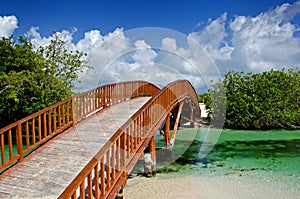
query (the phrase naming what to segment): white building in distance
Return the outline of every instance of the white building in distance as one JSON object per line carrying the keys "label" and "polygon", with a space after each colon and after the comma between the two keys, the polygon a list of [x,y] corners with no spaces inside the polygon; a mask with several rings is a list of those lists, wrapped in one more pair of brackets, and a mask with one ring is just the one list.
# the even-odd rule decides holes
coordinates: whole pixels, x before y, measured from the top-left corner
{"label": "white building in distance", "polygon": [[210,109],[206,109],[206,105],[203,103],[199,103],[199,105],[201,112],[201,118],[207,118],[208,114],[210,111]]}

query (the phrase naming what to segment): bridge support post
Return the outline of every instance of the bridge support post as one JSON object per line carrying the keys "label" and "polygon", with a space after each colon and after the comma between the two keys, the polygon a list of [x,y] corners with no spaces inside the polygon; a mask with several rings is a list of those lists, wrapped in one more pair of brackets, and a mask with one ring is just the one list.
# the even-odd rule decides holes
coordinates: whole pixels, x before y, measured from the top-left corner
{"label": "bridge support post", "polygon": [[165,129],[164,136],[165,146],[168,148],[170,145],[170,133],[171,117],[171,113],[169,113],[166,120]]}
{"label": "bridge support post", "polygon": [[175,122],[173,131],[171,141],[170,139],[170,143],[173,147],[174,145],[175,139],[178,128],[181,115],[183,104],[184,103],[180,103],[179,105],[178,112],[176,117],[176,121]]}
{"label": "bridge support post", "polygon": [[152,176],[156,174],[156,147],[155,134],[151,139],[148,147],[149,151],[148,153],[145,153],[144,158],[144,174],[148,177]]}
{"label": "bridge support post", "polygon": [[156,173],[156,141],[155,137],[156,139],[155,134],[151,139],[150,144],[150,148],[149,150],[151,155],[152,161],[152,175],[155,175]]}
{"label": "bridge support post", "polygon": [[195,112],[193,104],[193,103],[190,99],[190,103],[189,101],[191,111],[190,116],[191,127],[194,127],[195,125],[196,120],[195,116]]}

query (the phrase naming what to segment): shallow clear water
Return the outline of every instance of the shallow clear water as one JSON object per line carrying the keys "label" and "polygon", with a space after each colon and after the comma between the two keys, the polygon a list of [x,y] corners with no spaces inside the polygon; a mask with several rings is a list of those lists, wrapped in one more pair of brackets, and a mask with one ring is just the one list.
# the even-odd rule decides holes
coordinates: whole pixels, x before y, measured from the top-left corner
{"label": "shallow clear water", "polygon": [[[227,130],[222,131],[205,127],[198,129],[181,129],[177,134],[175,144],[172,151],[173,161],[167,162],[165,157],[162,161],[160,157],[163,152],[158,149],[158,160],[157,164],[158,172],[162,174],[171,173],[175,175],[190,175],[218,173],[219,174],[237,173],[241,175],[248,172],[255,171],[263,171],[269,173],[300,178],[300,130],[279,130],[257,131]],[[143,171],[140,164],[133,171],[138,173]],[[162,146],[162,135],[158,140],[157,146]]]}

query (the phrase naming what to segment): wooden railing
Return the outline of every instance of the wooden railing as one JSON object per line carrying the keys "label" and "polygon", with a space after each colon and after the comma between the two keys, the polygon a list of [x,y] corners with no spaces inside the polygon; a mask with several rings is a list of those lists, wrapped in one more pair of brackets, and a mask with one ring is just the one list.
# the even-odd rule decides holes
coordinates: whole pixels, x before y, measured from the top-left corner
{"label": "wooden railing", "polygon": [[126,182],[127,175],[130,172],[147,145],[154,136],[157,130],[161,127],[170,111],[180,102],[188,98],[192,100],[192,102],[198,105],[197,97],[194,89],[188,81],[181,80],[172,83],[168,85],[143,106],[139,111],[135,113],[131,119],[127,121],[99,151],[94,157],[62,193],[59,198],[114,198],[122,185]]}
{"label": "wooden railing", "polygon": [[74,96],[42,110],[1,129],[0,130],[0,152],[1,157],[0,172],[2,172],[13,164],[23,159],[30,152],[56,135],[90,114],[106,107],[133,97],[146,95],[154,96],[160,89],[152,84],[144,81],[131,81],[105,85],[97,88]]}

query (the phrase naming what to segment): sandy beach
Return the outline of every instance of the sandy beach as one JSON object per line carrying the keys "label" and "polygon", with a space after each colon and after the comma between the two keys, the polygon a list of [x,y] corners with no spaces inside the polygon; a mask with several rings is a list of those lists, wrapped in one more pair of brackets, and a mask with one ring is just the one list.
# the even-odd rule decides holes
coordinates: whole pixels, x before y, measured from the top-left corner
{"label": "sandy beach", "polygon": [[188,199],[193,198],[216,199],[293,199],[300,198],[300,187],[295,178],[291,178],[288,182],[286,180],[281,180],[279,176],[276,178],[267,178],[266,176],[255,173],[244,175],[237,173],[229,173],[229,174],[218,176],[177,176],[171,177],[166,175],[153,177],[152,178],[138,177],[138,176],[128,180],[127,186],[124,190],[124,199],[139,199],[143,198],[148,199],[162,199],[169,198]]}

